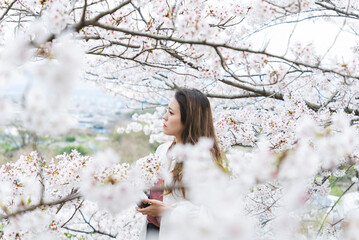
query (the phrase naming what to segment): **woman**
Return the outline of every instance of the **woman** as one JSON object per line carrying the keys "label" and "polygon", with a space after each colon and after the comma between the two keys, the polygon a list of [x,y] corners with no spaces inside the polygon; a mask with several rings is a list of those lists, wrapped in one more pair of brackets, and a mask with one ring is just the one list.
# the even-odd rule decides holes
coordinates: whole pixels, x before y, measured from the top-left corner
{"label": "woman", "polygon": [[[214,143],[211,152],[213,158],[217,165],[223,169],[222,155],[215,135],[211,109],[209,101],[205,95],[198,90],[194,89],[181,89],[175,92],[175,96],[169,103],[167,111],[163,117],[164,122],[163,126],[163,130],[166,135],[174,136],[173,142],[165,143],[158,147],[156,154],[160,159],[163,166],[169,170],[172,174],[173,179],[172,183],[163,183],[163,181],[158,181],[157,186],[161,183],[167,185],[181,185],[182,181],[182,175],[183,163],[175,161],[167,156],[168,150],[172,148],[175,144],[196,144],[202,136],[213,139]],[[171,190],[158,194],[151,192],[151,195],[157,197],[149,197],[154,199],[144,199],[143,202],[151,204],[145,208],[137,208],[137,211],[148,216],[148,229],[155,229],[159,227],[160,231],[159,235],[160,239],[164,228],[165,221],[160,219],[166,212],[170,211],[180,203],[186,201],[186,192],[182,187],[181,191]]]}

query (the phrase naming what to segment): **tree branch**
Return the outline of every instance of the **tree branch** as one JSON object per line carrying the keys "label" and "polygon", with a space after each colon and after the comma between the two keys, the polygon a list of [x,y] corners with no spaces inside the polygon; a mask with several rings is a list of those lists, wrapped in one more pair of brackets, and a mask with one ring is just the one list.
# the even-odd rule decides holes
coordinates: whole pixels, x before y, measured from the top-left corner
{"label": "tree branch", "polygon": [[353,182],[349,185],[349,186],[341,195],[333,205],[329,211],[327,213],[324,218],[318,231],[317,236],[319,236],[324,226],[325,222],[329,215],[334,209],[338,203],[339,203],[342,198],[351,188],[353,186],[357,183]]}
{"label": "tree branch", "polygon": [[82,218],[87,225],[93,230],[91,231],[85,231],[73,229],[66,227],[61,227],[63,228],[72,231],[81,233],[90,234],[98,234],[107,236],[112,238],[116,238],[116,235],[114,235],[98,230],[90,223],[91,219],[90,217],[90,220],[87,220],[81,210],[79,208],[78,212],[81,214]]}
{"label": "tree branch", "polygon": [[87,0],[84,0],[84,6],[82,10],[83,10],[82,13],[81,20],[80,21],[80,25],[82,25],[85,21],[86,16],[87,4]]}
{"label": "tree branch", "polygon": [[78,210],[79,210],[82,205],[84,201],[83,199],[80,204],[78,204],[80,205],[76,207],[74,212],[70,218],[63,224],[62,223],[61,228],[64,228],[66,224],[70,222],[73,218]]}
{"label": "tree branch", "polygon": [[3,19],[10,10],[12,7],[17,1],[18,0],[14,0],[14,1],[10,3],[8,7],[6,9],[2,16],[0,17],[0,21]]}
{"label": "tree branch", "polygon": [[318,65],[311,64],[288,58],[284,56],[270,53],[265,50],[255,50],[248,48],[243,48],[231,45],[224,43],[217,43],[206,41],[193,40],[178,38],[170,36],[161,35],[146,33],[138,31],[106,25],[96,22],[86,22],[85,25],[90,25],[98,27],[104,29],[114,31],[123,32],[121,33],[137,36],[145,37],[153,39],[158,40],[170,41],[184,44],[195,45],[199,45],[206,46],[214,48],[223,48],[235,51],[242,52],[267,55],[267,56],[286,61],[296,65],[319,70],[325,73],[332,73],[340,76],[344,78],[350,78],[359,79],[359,75],[349,75],[332,69],[321,67]]}
{"label": "tree branch", "polygon": [[321,2],[316,1],[315,4],[316,4],[328,10],[330,10],[344,15],[347,16],[355,17],[355,18],[359,19],[359,15],[352,12],[350,12],[344,11],[338,8],[334,5],[330,6]]}
{"label": "tree branch", "polygon": [[[85,21],[85,19],[74,26],[74,27],[77,32],[84,27],[89,25],[93,25],[93,24],[98,22],[98,20],[99,20],[105,16],[113,13],[130,3],[131,3],[131,0],[128,0],[120,4],[114,8],[107,11],[105,11],[99,14],[93,18],[89,20]],[[85,17],[83,16],[82,16],[83,18]]]}
{"label": "tree branch", "polygon": [[206,94],[207,97],[212,98],[229,99],[235,99],[248,98],[259,97],[263,97],[262,95],[258,94],[252,94],[248,93],[246,94],[230,95],[211,94]]}
{"label": "tree branch", "polygon": [[21,210],[16,211],[12,213],[8,214],[4,216],[0,216],[0,221],[4,219],[8,219],[24,213],[33,211],[39,207],[48,206],[53,206],[71,201],[82,197],[81,196],[79,193],[72,193],[74,194],[69,194],[69,195],[61,199],[50,202],[41,202],[37,204]]}

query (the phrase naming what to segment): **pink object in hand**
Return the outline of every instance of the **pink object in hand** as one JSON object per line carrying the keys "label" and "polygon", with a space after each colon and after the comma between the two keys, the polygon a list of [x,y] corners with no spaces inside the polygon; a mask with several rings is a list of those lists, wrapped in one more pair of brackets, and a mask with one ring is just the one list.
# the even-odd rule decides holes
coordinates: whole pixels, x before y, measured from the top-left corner
{"label": "pink object in hand", "polygon": [[[150,195],[149,199],[153,199],[161,201],[163,201],[163,191],[158,191],[150,190]],[[149,215],[147,215],[147,220],[148,222],[153,224],[158,227],[160,227],[160,225],[161,217],[156,217]],[[162,187],[163,183],[163,181],[164,180],[160,179],[153,185],[156,187]]]}

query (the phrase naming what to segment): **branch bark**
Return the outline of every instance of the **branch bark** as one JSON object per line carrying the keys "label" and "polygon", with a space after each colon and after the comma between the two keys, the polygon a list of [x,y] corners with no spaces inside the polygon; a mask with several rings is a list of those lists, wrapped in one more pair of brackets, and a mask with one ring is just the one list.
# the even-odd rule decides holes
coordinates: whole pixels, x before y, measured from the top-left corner
{"label": "branch bark", "polygon": [[358,19],[359,19],[359,15],[352,12],[344,11],[338,8],[334,5],[323,4],[325,3],[321,2],[318,2],[318,1],[314,3],[328,10],[334,11],[334,12],[342,14],[346,16],[354,17]]}
{"label": "branch bark", "polygon": [[33,211],[40,207],[44,207],[49,206],[47,207],[53,206],[71,201],[82,197],[81,196],[79,193],[72,193],[74,194],[70,194],[67,196],[58,200],[57,200],[50,202],[41,202],[35,205],[28,207],[24,209],[13,212],[3,216],[0,216],[0,221],[4,219],[8,219],[24,213]]}
{"label": "branch bark", "polygon": [[211,47],[215,49],[222,48],[231,50],[239,52],[243,52],[255,54],[261,54],[278,59],[300,66],[319,70],[325,73],[331,73],[335,74],[344,78],[348,78],[359,79],[359,75],[351,75],[331,69],[322,67],[320,65],[316,65],[298,61],[298,60],[288,58],[284,56],[271,53],[264,50],[255,50],[248,48],[243,48],[231,45],[224,43],[218,43],[206,41],[193,40],[178,38],[170,36],[146,33],[139,31],[131,30],[123,28],[106,25],[102,24],[98,22],[89,21],[84,23],[87,26],[93,26],[108,30],[120,32],[131,35],[136,36],[145,37],[157,40],[169,41],[179,43],[191,45],[199,45]]}
{"label": "branch bark", "polygon": [[12,7],[17,1],[18,0],[14,0],[14,1],[10,3],[10,4],[6,9],[2,16],[0,17],[0,21],[5,17]]}

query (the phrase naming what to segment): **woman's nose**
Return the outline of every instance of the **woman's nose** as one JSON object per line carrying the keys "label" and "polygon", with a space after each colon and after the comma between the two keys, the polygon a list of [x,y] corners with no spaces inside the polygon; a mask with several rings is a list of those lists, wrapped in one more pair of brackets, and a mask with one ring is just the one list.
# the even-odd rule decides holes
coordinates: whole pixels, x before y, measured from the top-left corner
{"label": "woman's nose", "polygon": [[163,120],[167,121],[167,113],[165,113],[162,118]]}

